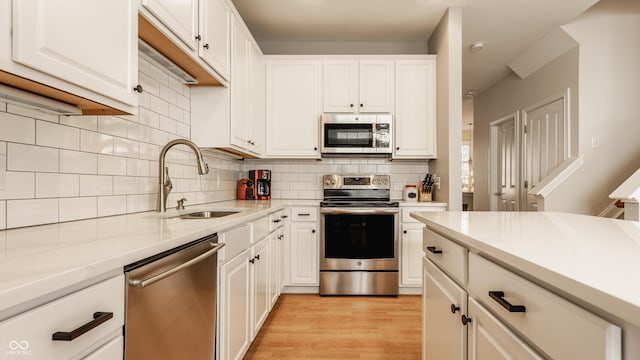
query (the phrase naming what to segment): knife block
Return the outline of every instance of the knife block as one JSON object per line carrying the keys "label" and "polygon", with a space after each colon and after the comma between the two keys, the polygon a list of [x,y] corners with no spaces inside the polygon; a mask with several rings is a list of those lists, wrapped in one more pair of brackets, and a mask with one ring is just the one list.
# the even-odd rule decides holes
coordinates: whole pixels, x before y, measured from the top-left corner
{"label": "knife block", "polygon": [[431,187],[427,187],[427,188],[424,192],[421,188],[418,192],[418,201],[421,202],[431,202],[433,199],[433,192]]}

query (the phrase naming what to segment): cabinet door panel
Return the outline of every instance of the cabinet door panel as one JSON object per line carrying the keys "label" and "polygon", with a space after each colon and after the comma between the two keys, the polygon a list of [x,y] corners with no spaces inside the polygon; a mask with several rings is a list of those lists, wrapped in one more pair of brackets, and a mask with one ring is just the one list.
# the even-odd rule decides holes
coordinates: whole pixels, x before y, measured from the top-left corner
{"label": "cabinet door panel", "polygon": [[264,92],[263,88],[264,84],[263,80],[262,59],[262,54],[259,48],[252,41],[248,41],[249,52],[248,50],[248,90],[247,95],[248,97],[247,130],[248,149],[258,154],[262,153],[262,144],[264,104],[263,96]]}
{"label": "cabinet door panel", "polygon": [[269,246],[269,240],[265,239],[252,247],[251,252],[253,261],[251,270],[252,278],[252,328],[251,339],[254,339],[268,315],[270,302],[269,295],[270,282],[269,279],[269,263],[270,259]]}
{"label": "cabinet door panel", "polygon": [[361,60],[359,64],[359,103],[357,104],[360,112],[375,112],[373,113],[393,112],[394,82],[394,62],[383,60]]}
{"label": "cabinet door panel", "polygon": [[287,254],[290,257],[291,285],[319,285],[319,266],[318,241],[316,227],[316,223],[291,223],[291,254]]}
{"label": "cabinet door panel", "polygon": [[231,80],[230,90],[231,96],[231,134],[230,143],[242,148],[247,148],[247,132],[246,123],[248,108],[247,104],[248,88],[247,79],[248,81],[248,39],[247,35],[236,19],[234,18],[232,22],[232,39],[231,43],[232,49],[231,62],[232,60],[231,73]]}
{"label": "cabinet door panel", "polygon": [[[467,330],[460,321],[460,315],[466,313],[467,303],[467,293],[424,256],[423,261],[423,353],[424,359],[466,359]],[[451,310],[452,305],[459,308],[454,314]]]}
{"label": "cabinet door panel", "polygon": [[401,286],[408,286],[419,287],[422,283],[422,259],[423,255],[422,244],[422,231],[424,227],[422,224],[416,223],[414,224],[402,224],[401,233],[402,231],[401,244]]}
{"label": "cabinet door panel", "polygon": [[218,340],[219,354],[221,359],[231,359],[238,360],[242,359],[250,343],[250,329],[249,325],[250,317],[250,266],[249,259],[250,251],[246,250],[228,263],[223,264],[220,268],[220,285],[219,323]]}
{"label": "cabinet door panel", "polygon": [[434,158],[436,154],[435,94],[435,62],[431,60],[404,60],[396,62],[395,131],[395,145],[394,158]]}
{"label": "cabinet door panel", "polygon": [[198,34],[198,0],[142,0],[142,6],[163,22],[166,26],[190,48],[196,51],[198,44],[196,37]]}
{"label": "cabinet door panel", "polygon": [[470,360],[499,359],[511,359],[515,360],[526,359],[543,359],[539,355],[502,324],[499,320],[494,317],[472,298],[470,298],[468,315],[471,320],[469,332],[469,341],[468,348]]}
{"label": "cabinet door panel", "polygon": [[13,5],[13,32],[12,55],[13,61],[127,104],[137,104],[137,96],[133,92],[133,81],[137,81],[137,9],[134,1],[84,1],[62,0],[57,1],[35,0],[14,0]]}
{"label": "cabinet door panel", "polygon": [[229,80],[230,54],[230,28],[231,14],[224,0],[201,0],[200,3],[201,8],[200,13],[200,24],[202,36],[202,43],[199,49],[199,54],[201,58],[215,69],[224,79]]}
{"label": "cabinet door panel", "polygon": [[357,99],[357,61],[341,60],[328,60],[324,62],[324,112],[354,112],[358,110]]}
{"label": "cabinet door panel", "polygon": [[298,61],[288,60],[272,60],[267,63],[266,98],[266,155],[273,157],[294,157],[319,158],[318,138],[319,116],[319,103],[321,87],[322,62],[318,61],[302,60]]}

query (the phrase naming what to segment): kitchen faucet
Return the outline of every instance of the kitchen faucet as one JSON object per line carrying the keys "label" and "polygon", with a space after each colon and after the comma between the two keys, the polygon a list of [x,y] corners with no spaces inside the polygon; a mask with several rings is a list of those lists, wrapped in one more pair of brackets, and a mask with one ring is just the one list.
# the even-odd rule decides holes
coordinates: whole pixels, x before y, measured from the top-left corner
{"label": "kitchen faucet", "polygon": [[176,139],[168,142],[162,149],[159,156],[159,185],[156,212],[166,212],[166,204],[169,193],[172,189],[172,184],[168,172],[168,167],[165,166],[165,157],[169,149],[178,144],[186,145],[192,149],[197,156],[198,174],[203,175],[208,173],[209,169],[208,165],[204,160],[202,153],[198,147],[192,142],[186,139]]}

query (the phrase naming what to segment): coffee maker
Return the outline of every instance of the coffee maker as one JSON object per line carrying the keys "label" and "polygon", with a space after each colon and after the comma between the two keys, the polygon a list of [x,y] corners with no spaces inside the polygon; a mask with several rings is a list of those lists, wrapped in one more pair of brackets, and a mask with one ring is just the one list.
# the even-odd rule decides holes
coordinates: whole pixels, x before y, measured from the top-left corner
{"label": "coffee maker", "polygon": [[254,185],[254,192],[256,200],[267,200],[271,199],[271,170],[249,170],[249,179],[253,181]]}

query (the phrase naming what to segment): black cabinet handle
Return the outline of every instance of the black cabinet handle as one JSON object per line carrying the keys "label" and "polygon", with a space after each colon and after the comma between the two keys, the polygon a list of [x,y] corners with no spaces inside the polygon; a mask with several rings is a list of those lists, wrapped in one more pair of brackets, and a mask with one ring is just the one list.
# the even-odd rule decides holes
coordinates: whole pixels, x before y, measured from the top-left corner
{"label": "black cabinet handle", "polygon": [[288,218],[288,215],[285,215],[281,216],[282,219],[284,219]]}
{"label": "black cabinet handle", "polygon": [[252,264],[256,263],[255,262],[255,258],[253,258],[248,261]]}
{"label": "black cabinet handle", "polygon": [[350,104],[350,107],[353,108],[355,106],[352,104]]}
{"label": "black cabinet handle", "polygon": [[198,34],[195,38],[195,39],[199,41],[203,38],[200,37],[202,36]]}
{"label": "black cabinet handle", "polygon": [[207,44],[209,43],[205,44],[204,43],[203,48],[208,49],[209,49],[209,44]]}
{"label": "black cabinet handle", "polygon": [[310,216],[310,213],[299,213],[298,216]]}
{"label": "black cabinet handle", "polygon": [[396,150],[400,150],[400,147],[396,147]]}
{"label": "black cabinet handle", "polygon": [[454,305],[456,304],[451,304],[450,308],[452,313],[455,314],[456,311],[460,310],[460,307],[456,306]]}
{"label": "black cabinet handle", "polygon": [[314,229],[313,228],[311,232],[314,233],[317,231]]}
{"label": "black cabinet handle", "polygon": [[278,223],[282,221],[281,219],[274,219],[273,221],[274,223]]}
{"label": "black cabinet handle", "polygon": [[317,147],[314,147],[313,150],[316,151],[317,151]]}
{"label": "black cabinet handle", "polygon": [[260,255],[259,254],[255,256],[255,259],[260,260]]}
{"label": "black cabinet handle", "polygon": [[469,323],[473,322],[472,321],[472,319],[463,314],[461,317],[462,324],[465,326]]}
{"label": "black cabinet handle", "polygon": [[71,341],[88,332],[93,329],[112,318],[113,318],[113,312],[95,312],[93,315],[93,320],[92,320],[69,332],[55,332],[52,336],[52,341]]}
{"label": "black cabinet handle", "polygon": [[504,298],[504,292],[502,291],[489,291],[489,296],[508,311],[511,312],[526,312],[526,309],[524,305],[513,305],[506,300]]}
{"label": "black cabinet handle", "polygon": [[363,104],[360,104],[360,107],[363,107]]}
{"label": "black cabinet handle", "polygon": [[139,84],[133,88],[133,90],[139,93],[142,93],[143,92],[143,88],[142,85]]}
{"label": "black cabinet handle", "polygon": [[403,230],[403,233],[406,234],[407,234],[407,230]]}
{"label": "black cabinet handle", "polygon": [[428,245],[427,250],[433,253],[434,254],[441,254],[443,253],[442,250],[437,249],[435,246],[429,246]]}

